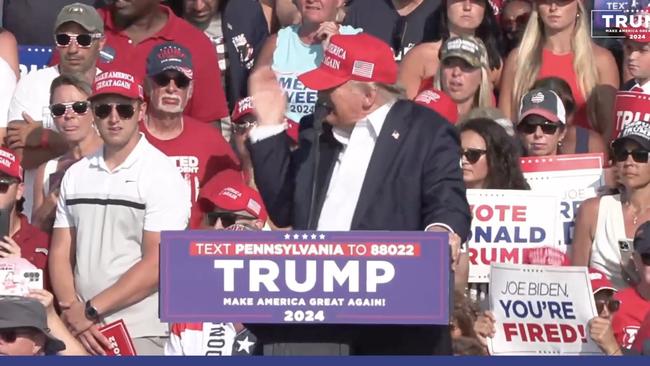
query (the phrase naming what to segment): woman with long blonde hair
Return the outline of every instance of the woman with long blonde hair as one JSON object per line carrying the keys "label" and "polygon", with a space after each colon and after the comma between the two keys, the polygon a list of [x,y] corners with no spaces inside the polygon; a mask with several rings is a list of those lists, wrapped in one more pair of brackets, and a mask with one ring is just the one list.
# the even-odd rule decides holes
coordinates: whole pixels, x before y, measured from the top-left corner
{"label": "woman with long blonde hair", "polygon": [[441,65],[438,69],[434,83],[434,88],[443,91],[451,97],[458,107],[458,115],[460,119],[474,108],[490,107],[494,105],[494,99],[492,85],[490,81],[490,70],[486,48],[479,38],[472,36],[464,36],[449,38],[442,46],[440,54]]}
{"label": "woman with long blonde hair", "polygon": [[593,129],[602,134],[608,136],[611,130],[611,110],[615,93],[619,86],[619,74],[614,58],[609,51],[593,43],[590,37],[589,16],[580,0],[539,0],[534,7],[519,46],[509,54],[504,67],[499,105],[503,112],[512,119],[516,119],[516,109],[523,95],[529,91],[537,79],[553,76],[564,79],[570,86],[575,99],[577,112],[574,121],[578,126]]}

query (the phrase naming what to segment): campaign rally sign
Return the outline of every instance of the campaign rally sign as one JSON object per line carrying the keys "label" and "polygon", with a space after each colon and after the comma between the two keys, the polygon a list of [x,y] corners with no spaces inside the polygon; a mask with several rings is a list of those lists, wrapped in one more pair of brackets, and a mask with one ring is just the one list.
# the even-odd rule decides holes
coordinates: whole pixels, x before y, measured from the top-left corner
{"label": "campaign rally sign", "polygon": [[47,67],[52,56],[52,48],[43,46],[18,46],[19,56],[19,66],[21,75],[24,75],[31,71]]}
{"label": "campaign rally sign", "polygon": [[107,356],[135,356],[136,352],[131,338],[124,322],[121,319],[119,320],[101,327],[99,330],[106,338],[110,344],[110,348],[103,347]]}
{"label": "campaign rally sign", "polygon": [[597,315],[588,272],[586,267],[565,267],[500,264],[494,263],[491,269],[490,292],[490,308],[496,319],[496,332],[494,338],[487,338],[491,355],[591,355],[602,354],[598,347],[589,336],[588,321]]}
{"label": "campaign rally sign", "polygon": [[575,217],[580,204],[587,199],[596,196],[600,187],[604,185],[604,177],[603,173],[604,157],[602,153],[590,154],[563,155],[543,157],[529,157],[521,158],[521,168],[528,183],[533,191],[559,195],[560,228],[562,244],[568,245],[572,243],[575,224]]}
{"label": "campaign rally sign", "polygon": [[642,93],[623,91],[617,92],[615,102],[615,126],[611,140],[615,139],[623,128],[628,124],[633,122],[640,121],[650,122],[650,95]]}
{"label": "campaign rally sign", "polygon": [[448,235],[428,232],[297,232],[275,231],[263,232],[195,231],[162,232],[160,288],[161,320],[169,322],[228,322],[280,324],[285,323],[403,324],[449,324],[450,269]]}
{"label": "campaign rally sign", "polygon": [[521,190],[493,190],[467,189],[467,195],[472,215],[471,235],[468,241],[469,247],[468,251],[470,263],[469,283],[485,283],[489,281],[490,266],[491,262],[506,263],[521,263],[528,250],[538,247],[555,247],[559,244],[556,235],[558,220],[558,200],[555,195]]}

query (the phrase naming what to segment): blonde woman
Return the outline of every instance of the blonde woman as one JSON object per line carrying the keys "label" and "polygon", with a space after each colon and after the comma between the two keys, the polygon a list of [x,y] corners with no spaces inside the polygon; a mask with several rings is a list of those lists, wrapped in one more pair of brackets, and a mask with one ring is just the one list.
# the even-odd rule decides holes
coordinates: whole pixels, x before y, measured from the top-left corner
{"label": "blonde woman", "polygon": [[471,36],[449,38],[442,46],[440,56],[441,64],[435,77],[434,88],[446,92],[458,106],[458,115],[460,120],[474,108],[490,107],[494,105],[494,101],[487,52],[481,39]]}
{"label": "blonde woman", "polygon": [[580,0],[541,0],[536,2],[519,47],[510,53],[505,63],[501,87],[499,106],[510,119],[517,119],[516,109],[523,95],[529,91],[536,80],[551,76],[562,78],[569,84],[576,103],[576,112],[574,123],[578,126],[593,129],[608,137],[611,130],[611,110],[615,93],[619,86],[619,73],[614,59],[609,51],[594,44],[590,39],[589,16]]}

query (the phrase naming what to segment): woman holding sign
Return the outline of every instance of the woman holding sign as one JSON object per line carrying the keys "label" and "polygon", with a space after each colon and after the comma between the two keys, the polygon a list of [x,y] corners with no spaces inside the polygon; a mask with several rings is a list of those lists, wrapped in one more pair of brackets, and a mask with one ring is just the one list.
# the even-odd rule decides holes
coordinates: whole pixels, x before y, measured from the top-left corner
{"label": "woman holding sign", "polygon": [[572,254],[572,265],[593,267],[602,271],[609,277],[616,288],[620,289],[627,286],[627,280],[634,280],[635,271],[630,270],[630,258],[634,249],[631,239],[638,228],[644,222],[650,220],[650,124],[642,121],[637,121],[627,125],[616,140],[612,143],[613,155],[618,173],[618,179],[622,187],[621,193],[589,199],[582,203],[577,215]]}

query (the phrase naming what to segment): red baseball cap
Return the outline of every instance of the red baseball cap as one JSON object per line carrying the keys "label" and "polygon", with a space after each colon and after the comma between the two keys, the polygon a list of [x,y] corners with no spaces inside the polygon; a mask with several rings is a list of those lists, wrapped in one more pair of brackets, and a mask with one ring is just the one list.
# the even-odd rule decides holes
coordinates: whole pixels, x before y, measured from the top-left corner
{"label": "red baseball cap", "polygon": [[253,114],[254,110],[253,106],[252,97],[248,96],[239,100],[236,104],[234,108],[231,117],[231,121],[235,122],[239,120],[243,117],[247,115]]}
{"label": "red baseball cap", "polygon": [[332,36],[322,62],[318,68],[303,74],[297,78],[308,88],[315,90],[327,90],[338,86],[350,80],[366,82],[379,82],[391,85],[397,81],[398,67],[392,50],[385,42],[366,33],[361,33],[354,35],[336,35]]}
{"label": "red baseball cap", "polygon": [[198,200],[200,207],[203,212],[216,211],[224,211],[236,213],[246,213],[252,217],[266,222],[268,215],[266,211],[260,194],[254,189],[245,184],[241,173],[231,170],[221,172],[208,181],[205,186],[201,188]]}
{"label": "red baseball cap", "polygon": [[436,112],[445,118],[452,124],[456,125],[458,118],[458,109],[457,105],[450,96],[440,90],[428,89],[419,93],[414,100],[418,104],[425,106]]}
{"label": "red baseball cap", "polygon": [[141,82],[132,75],[127,73],[116,71],[109,71],[97,75],[93,83],[93,90],[91,99],[101,95],[113,94],[122,96],[131,99],[137,99],[144,100],[143,88]]}
{"label": "red baseball cap", "polygon": [[615,292],[617,291],[611,282],[603,272],[594,268],[589,268],[588,270],[593,293],[596,293],[601,290],[611,290]]}
{"label": "red baseball cap", "polygon": [[562,266],[566,266],[570,265],[570,261],[568,257],[565,253],[558,249],[551,247],[539,247],[524,251],[525,255],[522,260],[523,264],[532,265],[541,265]]}
{"label": "red baseball cap", "polygon": [[23,180],[23,168],[21,167],[20,160],[13,151],[9,149],[4,147],[0,147],[0,183],[9,183],[9,178],[15,178],[21,181]]}

